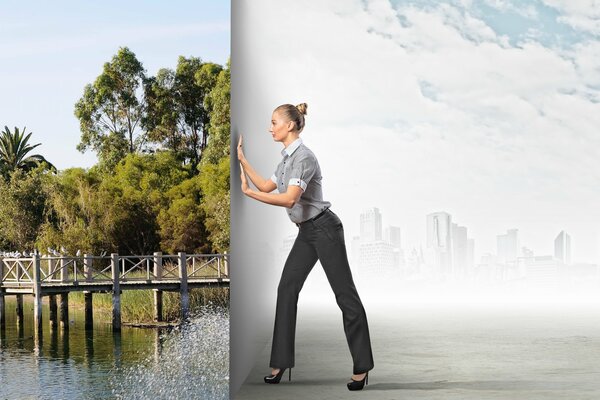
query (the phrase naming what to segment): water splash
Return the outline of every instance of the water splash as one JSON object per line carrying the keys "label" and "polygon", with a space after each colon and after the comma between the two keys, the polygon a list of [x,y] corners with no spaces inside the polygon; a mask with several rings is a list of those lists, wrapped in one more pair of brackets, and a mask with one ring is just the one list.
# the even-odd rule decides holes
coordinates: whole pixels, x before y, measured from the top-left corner
{"label": "water splash", "polygon": [[225,400],[229,399],[229,310],[209,305],[205,306],[185,323],[167,333],[161,338],[162,350],[154,357],[149,357],[141,363],[123,370],[111,378],[112,394],[119,399],[163,399],[186,398]]}

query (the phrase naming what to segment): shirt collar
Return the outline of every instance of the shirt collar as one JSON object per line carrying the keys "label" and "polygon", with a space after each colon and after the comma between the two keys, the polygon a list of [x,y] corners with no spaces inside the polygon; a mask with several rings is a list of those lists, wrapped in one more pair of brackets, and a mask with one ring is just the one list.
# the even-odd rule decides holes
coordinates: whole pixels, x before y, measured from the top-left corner
{"label": "shirt collar", "polygon": [[281,151],[282,156],[286,157],[286,153],[290,157],[296,149],[303,143],[302,138],[298,137],[298,138]]}

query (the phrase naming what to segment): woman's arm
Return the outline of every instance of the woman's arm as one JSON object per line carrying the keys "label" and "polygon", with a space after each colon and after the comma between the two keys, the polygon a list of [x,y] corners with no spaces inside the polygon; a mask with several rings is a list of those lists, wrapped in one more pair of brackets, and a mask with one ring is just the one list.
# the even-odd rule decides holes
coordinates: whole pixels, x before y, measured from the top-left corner
{"label": "woman's arm", "polygon": [[241,173],[242,189],[243,193],[252,198],[268,204],[290,208],[294,206],[294,205],[302,195],[303,191],[301,187],[293,185],[288,186],[287,192],[281,193],[271,193],[257,192],[249,188],[247,184],[247,181],[243,165],[241,163]]}
{"label": "woman's arm", "polygon": [[277,185],[270,179],[265,179],[258,174],[253,168],[247,160],[244,158],[240,161],[249,178],[254,185],[262,192],[266,192],[267,193],[271,192],[277,188]]}
{"label": "woman's arm", "polygon": [[265,179],[256,172],[245,157],[242,148],[242,137],[240,134],[237,150],[238,148],[238,159],[245,170],[250,180],[261,192],[265,192],[267,193],[271,192],[277,188],[277,185],[270,179]]}

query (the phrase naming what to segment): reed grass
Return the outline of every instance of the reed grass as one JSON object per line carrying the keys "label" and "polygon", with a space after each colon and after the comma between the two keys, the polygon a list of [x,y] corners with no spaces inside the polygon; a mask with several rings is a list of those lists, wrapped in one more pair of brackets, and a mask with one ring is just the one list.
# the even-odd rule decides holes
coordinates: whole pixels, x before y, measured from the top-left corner
{"label": "reed grass", "polygon": [[[154,303],[153,290],[126,290],[121,293],[121,309],[122,321],[126,323],[150,323],[154,321]],[[190,313],[204,305],[211,304],[227,308],[229,304],[229,288],[219,287],[208,287],[206,288],[195,288],[189,290],[190,300]],[[110,322],[112,318],[112,294],[94,293],[93,298],[93,307],[94,317],[106,322]],[[163,294],[163,320],[169,322],[179,321],[180,315],[180,296],[178,292],[165,292]],[[82,292],[72,292],[69,296],[69,303],[77,307],[84,307],[84,296]]]}

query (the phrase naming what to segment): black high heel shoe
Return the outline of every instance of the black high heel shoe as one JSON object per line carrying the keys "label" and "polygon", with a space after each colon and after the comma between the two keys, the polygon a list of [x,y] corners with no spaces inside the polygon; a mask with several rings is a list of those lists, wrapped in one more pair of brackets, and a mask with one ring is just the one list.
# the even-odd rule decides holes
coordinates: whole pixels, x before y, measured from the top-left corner
{"label": "black high heel shoe", "polygon": [[365,376],[362,380],[358,381],[355,380],[351,378],[351,382],[347,383],[347,386],[350,391],[361,390],[362,390],[365,385],[368,385],[368,372],[366,372]]}
{"label": "black high heel shoe", "polygon": [[[286,368],[281,368],[279,372],[275,375],[273,375],[265,376],[264,379],[265,383],[273,384],[277,384],[279,383],[284,372]],[[289,381],[291,381],[291,368],[289,368]]]}

